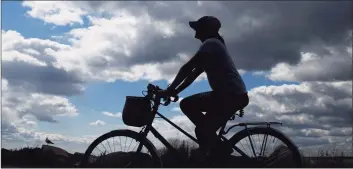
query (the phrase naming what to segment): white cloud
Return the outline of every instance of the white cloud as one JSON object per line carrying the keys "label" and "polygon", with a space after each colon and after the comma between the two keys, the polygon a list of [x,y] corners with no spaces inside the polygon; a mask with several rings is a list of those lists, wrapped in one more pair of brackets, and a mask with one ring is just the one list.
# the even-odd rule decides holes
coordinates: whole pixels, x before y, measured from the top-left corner
{"label": "white cloud", "polygon": [[7,31],[2,31],[2,39],[3,43],[2,54],[2,67],[4,70],[2,78],[5,78],[12,87],[26,88],[28,92],[33,92],[58,95],[73,95],[82,93],[84,89],[83,85],[84,81],[79,72],[67,71],[54,67],[53,63],[57,60],[53,54],[61,50],[70,48],[70,46],[61,44],[54,41],[38,39],[36,38],[25,38],[16,31],[9,30]]}
{"label": "white cloud", "polygon": [[116,113],[106,112],[102,112],[102,114],[107,116],[112,117],[121,118],[122,117],[122,113],[120,112]]}
{"label": "white cloud", "polygon": [[268,74],[264,71],[256,71],[252,73],[252,75],[257,76],[263,76]]}
{"label": "white cloud", "polygon": [[245,117],[236,119],[238,122],[259,121],[277,121],[282,122],[284,127],[280,127],[299,147],[303,148],[314,145],[318,146],[322,144],[322,148],[327,148],[327,144],[335,142],[340,142],[336,140],[345,139],[351,136],[351,119],[352,103],[347,101],[352,99],[351,81],[345,81],[343,82],[304,82],[298,85],[264,86],[258,87],[251,89],[249,93],[250,101],[249,105],[245,108]]}
{"label": "white cloud", "polygon": [[89,124],[89,125],[94,126],[102,126],[106,124],[104,121],[98,120],[90,123]]}
{"label": "white cloud", "polygon": [[[148,2],[141,4],[137,2],[51,2],[39,3],[25,2],[24,5],[30,7],[31,16],[36,17],[48,22],[42,15],[48,14],[48,18],[56,16],[61,12],[70,11],[76,20],[69,20],[65,17],[60,17],[69,22],[80,22],[83,15],[87,16],[91,26],[73,29],[68,33],[72,48],[53,52],[56,59],[55,66],[67,70],[73,70],[83,73],[82,76],[88,79],[103,80],[109,82],[120,79],[128,81],[147,80],[151,81],[165,79],[169,81],[174,77],[180,67],[185,61],[177,57],[181,53],[193,53],[197,47],[196,41],[184,41],[188,37],[192,37],[193,31],[187,25],[187,21],[195,19],[204,14],[215,15],[222,20],[223,26],[221,32],[226,34],[226,41],[231,54],[234,58],[240,74],[253,69],[268,69],[277,64],[272,70],[271,79],[276,80],[303,81],[319,79],[327,79],[326,74],[330,72],[330,77],[337,77],[341,80],[347,80],[347,73],[341,74],[347,70],[347,59],[341,56],[339,60],[326,57],[316,66],[338,64],[345,68],[344,70],[314,68],[316,69],[310,73],[304,74],[309,70],[313,70],[311,61],[302,60],[299,67],[288,64],[300,60],[301,45],[314,46],[310,48],[311,53],[318,53],[318,49],[333,48],[328,50],[336,50],[334,45],[324,42],[309,41],[305,44],[303,40],[309,36],[299,37],[290,42],[278,32],[278,37],[259,37],[258,30],[283,30],[276,27],[282,25],[287,28],[287,19],[283,20],[282,15],[271,14],[272,10],[272,3],[261,7],[260,3],[222,2],[204,2],[201,8],[197,2],[170,2],[166,3]],[[305,17],[305,24],[323,24],[320,22],[311,22],[310,17]],[[246,11],[249,9],[257,9],[260,17],[255,17],[253,11]],[[297,28],[307,34],[312,32],[304,27]],[[248,49],[247,46],[259,45],[259,50]],[[275,45],[284,51],[270,50],[274,47],[265,45]],[[252,41],[254,35],[262,39],[256,42]],[[282,22],[276,26],[270,23],[277,20]],[[196,80],[206,79],[205,73]],[[252,62],[261,56],[261,62]],[[283,8],[292,7],[282,3]],[[232,12],[223,10],[232,7]],[[340,33],[345,34],[342,26]],[[324,25],[317,28],[326,29]],[[320,12],[321,8],[314,9]],[[230,19],[235,22],[228,23]],[[324,9],[327,4],[322,4]],[[175,16],[181,13],[185,15]],[[288,58],[281,55],[288,55]],[[292,34],[287,32],[283,34]],[[116,10],[117,6],[120,10]],[[235,34],[233,30],[237,30]]]}
{"label": "white cloud", "polygon": [[[81,72],[83,77],[87,79],[102,80],[110,82],[119,79],[128,81],[147,80],[152,81],[165,79],[171,81],[179,69],[186,60],[181,58],[180,53],[188,54],[195,44],[189,45],[182,41],[180,37],[186,36],[185,30],[192,32],[185,23],[181,23],[174,19],[168,20],[158,18],[154,15],[149,14],[146,10],[139,13],[133,12],[136,9],[123,3],[124,8],[118,12],[111,10],[111,14],[109,18],[102,18],[98,16],[87,15],[87,17],[92,25],[87,28],[82,28],[72,29],[69,33],[70,37],[69,39],[72,44],[71,48],[67,48],[56,52],[49,52],[55,56],[54,66],[57,68],[63,68],[66,70]],[[34,7],[31,3],[23,3],[27,6],[30,6],[32,11],[41,11],[42,14],[52,10],[59,10],[70,4],[73,12],[81,6],[88,11],[94,11],[85,3],[75,3],[51,4],[48,2]],[[114,2],[110,5],[102,4],[97,8],[114,6]],[[199,81],[206,78],[204,73],[195,81]],[[175,3],[180,7],[185,6],[185,3]],[[159,4],[151,3],[146,4],[154,6]],[[145,49],[150,49],[152,46],[153,50],[146,51]],[[239,70],[240,73],[244,73],[244,70]],[[92,47],[92,41],[96,42]],[[161,56],[166,56],[163,60]],[[170,8],[169,3],[166,7]],[[44,21],[48,22],[43,16]]]}
{"label": "white cloud", "polygon": [[239,68],[238,72],[240,75],[244,75],[246,72],[246,70],[240,69]]}
{"label": "white cloud", "polygon": [[40,53],[37,51],[33,49],[24,49],[24,53],[25,52],[29,54],[35,55],[39,55]]}
{"label": "white cloud", "polygon": [[[322,46],[309,49],[314,53],[328,46],[335,47],[347,42],[346,35],[350,25],[350,21],[348,4],[343,3],[337,4],[337,8],[331,9],[332,3],[322,3],[318,5],[310,2],[301,4],[282,3],[240,2],[203,2],[201,6],[199,2],[89,2],[24,2],[23,5],[30,8],[28,12],[30,16],[41,19],[46,22],[59,22],[57,24],[82,23],[82,16],[87,17],[92,25],[88,28],[79,28],[72,32],[71,42],[82,47],[82,51],[75,51],[73,55],[86,56],[88,52],[95,56],[103,52],[105,56],[101,56],[89,61],[88,67],[103,65],[107,65],[112,59],[121,61],[120,65],[125,65],[130,62],[140,65],[149,62],[159,62],[170,61],[178,52],[194,52],[197,47],[196,43],[187,42],[183,39],[192,37],[194,32],[186,25],[188,21],[197,19],[204,15],[216,15],[222,22],[221,34],[225,34],[227,45],[240,70],[266,70],[278,63],[295,63],[300,60],[300,53],[306,47],[319,42]],[[275,8],[290,9],[302,9],[302,5],[310,6],[310,10],[295,14],[274,10]],[[325,9],[333,10],[330,17],[339,19],[333,19],[324,23],[321,18],[326,18]],[[89,47],[92,41],[96,42],[94,48]],[[83,68],[88,65],[77,60]],[[314,33],[316,38],[308,39]],[[277,32],[271,36],[266,35],[273,32]],[[335,12],[336,9],[341,9],[340,12]],[[305,18],[299,21],[297,17]],[[313,26],[317,29],[307,29]],[[318,12],[322,15],[313,15]],[[300,36],[295,34],[301,32]],[[118,63],[109,63],[113,65]]]}
{"label": "white cloud", "polygon": [[[72,48],[55,53],[57,61],[55,64],[58,68],[63,68],[67,70],[78,70],[84,73],[87,78],[98,80],[113,81],[120,79],[128,81],[147,80],[153,81],[157,80],[166,79],[170,80],[175,75],[182,64],[177,55],[175,59],[155,62],[155,55],[159,53],[150,53],[153,51],[145,51],[156,41],[164,41],[167,43],[171,43],[169,39],[162,40],[158,37],[166,35],[171,36],[170,32],[159,29],[160,24],[164,24],[163,28],[168,28],[168,30],[178,31],[180,26],[166,21],[158,21],[146,14],[139,16],[135,16],[128,13],[122,13],[122,16],[114,16],[109,19],[93,17],[89,17],[92,26],[85,28],[72,29],[69,34],[71,35]],[[165,53],[167,58],[172,54]],[[99,42],[93,44],[87,42]],[[178,51],[176,55],[183,51]],[[160,52],[166,52],[164,50]],[[168,44],[163,44],[163,46]]]}
{"label": "white cloud", "polygon": [[270,79],[274,81],[300,81],[298,82],[305,81],[328,81],[347,80],[351,79],[352,60],[351,55],[345,52],[339,53],[336,51],[331,51],[332,55],[328,56],[319,56],[313,53],[303,53],[300,62],[296,65],[291,65],[287,63],[280,63],[273,67],[267,76]]}
{"label": "white cloud", "polygon": [[21,4],[25,7],[31,8],[30,9],[27,13],[30,17],[41,19],[47,23],[51,23],[53,24],[62,26],[67,25],[71,25],[75,23],[83,24],[83,15],[87,14],[87,11],[84,10],[72,4],[73,3],[68,1],[66,2],[61,2],[47,1],[49,2],[41,1],[26,1]]}
{"label": "white cloud", "polygon": [[[34,117],[37,121],[58,122],[53,118],[56,116],[78,116],[78,111],[74,105],[66,98],[58,96],[39,93],[28,93],[24,88],[18,88],[10,86],[6,79],[2,79],[2,120],[13,121],[18,121],[25,120],[24,117]],[[32,123],[28,121],[27,122]]]}
{"label": "white cloud", "polygon": [[5,141],[2,143],[7,144],[20,141],[29,142],[39,138],[40,132],[36,132],[39,128],[39,123],[45,121],[45,122],[58,123],[57,116],[63,116],[74,117],[78,115],[78,111],[74,105],[66,98],[62,95],[72,95],[77,94],[83,91],[82,80],[72,72],[57,69],[52,66],[52,62],[55,61],[55,57],[50,54],[62,49],[70,47],[53,41],[34,38],[24,38],[20,33],[11,30],[5,31],[2,30],[2,70],[3,68],[2,77],[2,117],[1,121],[6,129],[3,130],[7,138],[13,141]]}
{"label": "white cloud", "polygon": [[4,51],[3,54],[2,60],[6,62],[7,61],[22,61],[27,63],[32,64],[36,66],[47,66],[47,64],[29,55],[20,53],[21,52],[15,51]]}
{"label": "white cloud", "polygon": [[56,40],[60,40],[64,38],[63,36],[51,36],[51,38]]}

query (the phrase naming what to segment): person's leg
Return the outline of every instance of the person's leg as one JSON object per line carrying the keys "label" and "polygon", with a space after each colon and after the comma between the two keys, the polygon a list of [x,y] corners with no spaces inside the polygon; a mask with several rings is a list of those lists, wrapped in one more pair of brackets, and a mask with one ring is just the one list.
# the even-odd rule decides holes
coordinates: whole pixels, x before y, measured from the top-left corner
{"label": "person's leg", "polygon": [[210,111],[205,114],[205,115],[203,123],[197,126],[195,130],[195,133],[197,137],[203,140],[210,150],[213,151],[218,148],[221,144],[221,141],[217,134],[217,130],[229,120],[233,113],[234,112],[227,111],[229,112],[223,111]]}
{"label": "person's leg", "polygon": [[[201,138],[208,141],[204,144],[207,144],[212,151],[219,150],[217,149],[221,148],[222,143],[220,139],[216,133],[219,128],[227,122],[234,113],[238,110],[244,107],[248,104],[248,99],[247,95],[241,95],[236,97],[232,96],[220,95],[212,92],[213,105],[205,115],[202,123],[201,123],[196,127],[195,132],[198,138]],[[225,150],[230,152],[224,152],[227,153],[231,153],[231,148],[226,146],[221,151]],[[227,150],[228,147],[230,150]]]}
{"label": "person's leg", "polygon": [[[205,115],[201,112],[205,112],[209,111],[213,101],[211,95],[212,92],[202,92],[204,93],[200,93],[184,98],[180,103],[180,107],[183,113],[193,122],[195,126],[198,126],[205,122],[204,121]],[[195,133],[197,138],[199,142],[200,148],[203,148],[207,146],[207,143],[203,143],[208,139],[203,139],[202,135],[198,135]]]}

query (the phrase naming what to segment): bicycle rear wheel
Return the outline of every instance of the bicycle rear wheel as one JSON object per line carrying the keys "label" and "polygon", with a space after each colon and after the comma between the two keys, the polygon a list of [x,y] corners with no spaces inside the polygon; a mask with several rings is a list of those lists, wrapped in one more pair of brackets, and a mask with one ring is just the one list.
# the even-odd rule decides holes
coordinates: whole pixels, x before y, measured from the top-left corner
{"label": "bicycle rear wheel", "polygon": [[[237,159],[242,159],[240,167],[254,167],[258,168],[267,167],[295,168],[299,168],[303,166],[302,158],[301,154],[298,149],[291,140],[279,131],[273,128],[265,127],[251,127],[243,130],[235,134],[229,141],[232,145],[238,148],[247,155],[250,159],[246,160],[236,151],[234,151],[231,158]],[[273,152],[269,151],[273,149]]]}
{"label": "bicycle rear wheel", "polygon": [[[146,137],[141,137],[141,134],[134,131],[128,130],[115,130],[102,135],[95,140],[94,140],[87,149],[83,157],[79,166],[81,167],[97,168],[95,167],[103,168],[101,167],[115,168],[146,167],[150,167],[155,168],[162,167],[161,159],[160,158],[155,147],[153,145]],[[116,146],[116,143],[125,144],[125,148],[122,145]],[[140,150],[137,149],[141,143],[142,145]]]}

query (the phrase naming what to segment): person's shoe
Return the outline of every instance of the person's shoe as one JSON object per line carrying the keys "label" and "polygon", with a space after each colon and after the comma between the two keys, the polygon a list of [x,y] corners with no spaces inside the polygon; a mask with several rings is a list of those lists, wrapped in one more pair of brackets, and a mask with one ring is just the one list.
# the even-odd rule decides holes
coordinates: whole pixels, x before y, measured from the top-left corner
{"label": "person's shoe", "polygon": [[200,148],[196,148],[198,149],[191,150],[191,158],[198,160],[204,159],[207,155],[207,151],[206,153],[203,149]]}
{"label": "person's shoe", "polygon": [[193,165],[196,165],[193,167],[207,167],[208,165],[209,158],[208,154],[209,153],[204,150],[199,148],[193,150],[191,150],[190,159],[192,161]]}
{"label": "person's shoe", "polygon": [[223,142],[221,146],[220,145],[221,152],[225,154],[225,155],[229,155],[233,153],[233,149],[232,145],[228,144],[228,142]]}
{"label": "person's shoe", "polygon": [[233,153],[233,149],[231,145],[226,142],[221,142],[223,143],[212,150],[212,154],[219,156],[219,155],[222,156],[228,156]]}

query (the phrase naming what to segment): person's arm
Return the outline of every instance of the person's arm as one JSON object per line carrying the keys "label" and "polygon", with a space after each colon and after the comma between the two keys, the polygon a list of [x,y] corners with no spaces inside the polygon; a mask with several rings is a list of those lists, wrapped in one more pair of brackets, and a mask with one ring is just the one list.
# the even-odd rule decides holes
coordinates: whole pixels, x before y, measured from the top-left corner
{"label": "person's arm", "polygon": [[181,67],[178,73],[173,81],[170,85],[169,87],[168,85],[168,90],[175,90],[176,87],[180,85],[180,83],[182,83],[192,72],[192,67],[189,67],[185,65]]}
{"label": "person's arm", "polygon": [[168,88],[168,90],[174,90],[189,76],[193,74],[193,69],[198,68],[198,69],[202,67],[202,62],[203,62],[201,57],[202,57],[199,52],[195,54],[195,56],[190,59],[186,64],[182,66],[175,78],[171,84]]}
{"label": "person's arm", "polygon": [[185,80],[181,83],[183,84],[179,85],[175,92],[175,95],[179,94],[182,91],[186,88],[191,84],[192,84],[197,77],[203,72],[203,70],[199,68],[195,68],[189,76],[188,75],[186,79],[185,77]]}
{"label": "person's arm", "polygon": [[[197,53],[184,65],[182,67],[178,73],[176,77],[169,87],[166,89],[169,91],[174,91],[175,93],[176,88],[189,76],[193,74],[192,77],[190,77],[188,81],[191,81],[191,83],[189,82],[182,86],[187,86],[189,85],[196,79],[199,74],[202,74],[199,71],[203,70],[203,68],[205,65],[205,60],[210,59],[213,52],[214,44],[213,42],[206,42],[201,45],[201,46]],[[193,72],[194,68],[198,71],[194,75]],[[181,88],[177,90],[180,91]]]}

